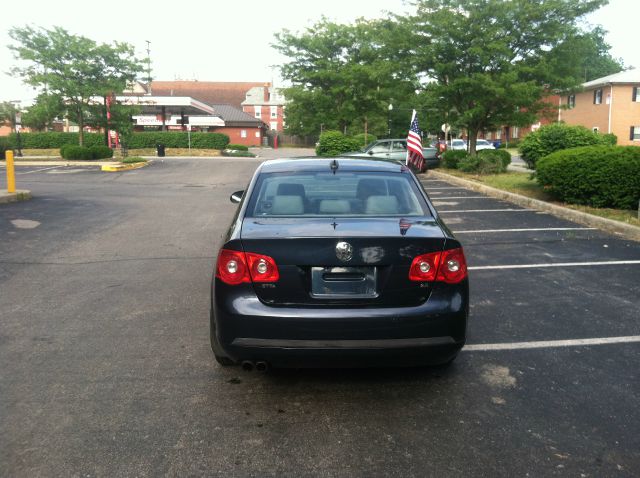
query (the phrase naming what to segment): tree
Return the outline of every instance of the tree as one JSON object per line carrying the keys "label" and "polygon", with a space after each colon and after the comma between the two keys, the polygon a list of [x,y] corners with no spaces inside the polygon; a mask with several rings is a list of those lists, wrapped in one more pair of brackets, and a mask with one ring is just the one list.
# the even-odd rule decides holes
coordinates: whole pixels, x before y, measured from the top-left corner
{"label": "tree", "polygon": [[17,107],[11,102],[5,101],[0,103],[0,125],[8,122],[12,130],[15,128],[15,116],[18,111]]}
{"label": "tree", "polygon": [[[418,0],[416,14],[400,21],[409,26],[405,30],[413,32],[408,41],[409,48],[413,48],[416,73],[437,81],[431,93],[443,103],[452,123],[467,130],[471,154],[475,152],[476,138],[480,131],[495,129],[505,124],[520,126],[533,123],[537,114],[544,108],[544,97],[554,89],[575,87],[581,79],[575,76],[565,76],[567,71],[577,72],[578,68],[557,69],[557,50],[567,41],[575,39],[579,32],[577,20],[605,4],[607,0],[513,0],[506,2],[502,0]],[[577,65],[581,59],[575,56],[567,59],[571,66]]]}
{"label": "tree", "polygon": [[58,26],[50,29],[29,27],[12,28],[9,33],[15,44],[8,47],[23,64],[15,69],[27,84],[43,88],[52,94],[63,98],[70,112],[74,114],[79,127],[80,144],[83,145],[83,129],[85,125],[85,116],[93,97],[101,97],[125,90],[128,83],[134,81],[143,68],[140,60],[135,57],[133,46],[126,43],[100,44],[85,37],[73,35]]}
{"label": "tree", "polygon": [[292,87],[286,89],[288,131],[293,134],[316,134],[322,130],[334,130],[354,132],[362,132],[366,123],[371,132],[379,136],[387,134],[388,106],[393,100],[394,108],[408,104],[415,95],[417,81],[403,70],[403,62],[388,60],[394,56],[388,49],[399,43],[391,39],[397,34],[398,24],[389,20],[357,20],[353,25],[341,25],[323,19],[299,35],[286,30],[278,34],[273,47],[291,59],[280,67],[282,77],[292,83]]}
{"label": "tree", "polygon": [[26,109],[22,116],[22,124],[30,129],[40,131],[45,131],[50,128],[54,120],[62,116],[66,110],[65,102],[60,96],[43,93],[36,98],[35,103]]}

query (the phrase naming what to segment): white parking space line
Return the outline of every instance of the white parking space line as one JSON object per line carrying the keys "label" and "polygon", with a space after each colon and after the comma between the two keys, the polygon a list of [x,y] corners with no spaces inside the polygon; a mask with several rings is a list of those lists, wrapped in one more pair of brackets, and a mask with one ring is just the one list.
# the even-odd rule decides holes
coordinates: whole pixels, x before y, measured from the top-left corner
{"label": "white parking space line", "polygon": [[43,168],[25,172],[16,172],[16,175],[23,175],[35,173],[50,170],[55,169],[61,167],[59,166],[55,166],[51,167]]}
{"label": "white parking space line", "polygon": [[487,196],[454,196],[452,197],[440,197],[437,199],[494,199]]}
{"label": "white parking space line", "polygon": [[482,344],[473,344],[467,345],[461,350],[470,352],[479,351],[489,351],[512,350],[546,348],[569,347],[612,344],[635,343],[640,342],[640,336],[622,336],[620,337],[592,338],[586,339],[555,340],[506,343]]}
{"label": "white parking space line", "polygon": [[564,228],[529,228],[507,229],[488,229],[470,230],[466,230],[454,231],[455,234],[487,233],[515,232],[529,232],[552,231],[572,231],[591,230],[595,230],[598,228],[584,227],[566,227]]}
{"label": "white parking space line", "polygon": [[463,210],[452,210],[438,211],[439,214],[450,213],[471,213],[494,212],[528,212],[535,211],[532,209],[517,209],[509,208],[507,209],[485,209]]}
{"label": "white parking space line", "polygon": [[640,260],[624,260],[621,261],[584,262],[560,263],[534,264],[510,265],[477,266],[468,267],[469,270],[493,270],[516,269],[543,268],[564,267],[580,267],[601,266],[624,265],[633,265],[640,264]]}

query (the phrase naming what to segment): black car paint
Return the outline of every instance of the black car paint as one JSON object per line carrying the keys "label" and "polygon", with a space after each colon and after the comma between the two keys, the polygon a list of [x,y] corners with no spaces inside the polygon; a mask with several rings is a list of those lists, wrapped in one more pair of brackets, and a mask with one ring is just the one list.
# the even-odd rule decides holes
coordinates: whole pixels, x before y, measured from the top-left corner
{"label": "black car paint", "polygon": [[[336,260],[332,251],[338,239],[348,237],[358,248],[375,246],[393,256],[393,267],[381,267],[380,288],[406,278],[412,257],[435,248],[448,249],[462,247],[440,218],[417,178],[405,167],[391,161],[351,158],[337,161],[343,169],[364,171],[391,170],[411,175],[433,217],[407,219],[401,228],[399,218],[364,219],[354,218],[303,218],[245,218],[249,197],[260,173],[296,170],[314,170],[325,163],[328,170],[331,160],[313,159],[265,162],[256,171],[242,199],[224,240],[223,248],[257,252],[273,256],[281,271],[281,280],[276,284],[245,284],[230,286],[214,277],[212,284],[211,337],[214,353],[221,353],[235,361],[267,361],[275,366],[362,366],[394,364],[405,365],[446,362],[454,358],[465,342],[468,311],[468,278],[457,284],[418,282],[402,291],[403,305],[396,303],[393,285],[373,301],[313,299],[303,284],[308,284],[308,271],[302,263],[326,264]],[[295,240],[312,240],[313,260],[308,257],[295,257]],[[275,292],[280,288],[287,288],[287,301]],[[401,236],[404,246],[398,249],[394,244]],[[349,265],[370,264],[361,258]],[[440,239],[440,244],[429,244],[429,240]]]}

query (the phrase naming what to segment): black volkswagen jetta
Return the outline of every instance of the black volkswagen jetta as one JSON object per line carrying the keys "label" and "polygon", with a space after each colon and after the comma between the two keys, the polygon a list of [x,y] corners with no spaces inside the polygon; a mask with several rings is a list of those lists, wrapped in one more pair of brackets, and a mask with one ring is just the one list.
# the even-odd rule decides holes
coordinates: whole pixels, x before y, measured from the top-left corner
{"label": "black volkswagen jetta", "polygon": [[219,252],[213,280],[211,316],[211,344],[217,361],[223,365],[242,364],[243,368],[264,370],[270,365],[281,367],[316,367],[440,364],[452,361],[464,344],[469,304],[467,269],[462,247],[439,217],[419,181],[408,168],[392,161],[346,158],[302,158],[267,161],[257,169],[246,191],[233,194],[231,200],[240,204]]}

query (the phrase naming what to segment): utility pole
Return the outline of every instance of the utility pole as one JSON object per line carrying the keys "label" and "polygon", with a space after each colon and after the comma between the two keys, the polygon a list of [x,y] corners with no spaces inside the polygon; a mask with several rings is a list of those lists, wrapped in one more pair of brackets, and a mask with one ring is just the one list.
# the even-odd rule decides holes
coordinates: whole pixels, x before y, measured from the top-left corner
{"label": "utility pole", "polygon": [[147,40],[146,39],[147,47],[147,78],[146,78],[148,86],[148,94],[152,96],[151,84],[152,80],[151,75],[151,67],[150,50],[150,46],[151,42]]}

